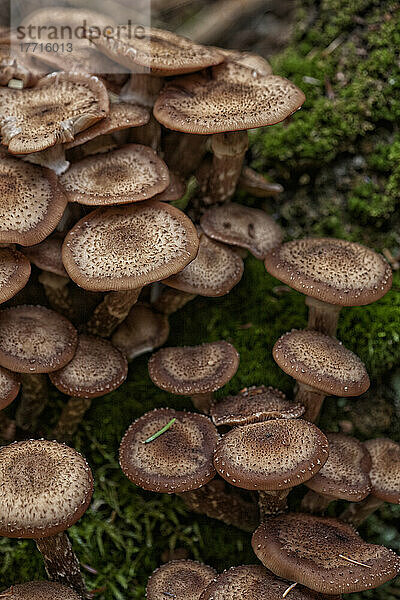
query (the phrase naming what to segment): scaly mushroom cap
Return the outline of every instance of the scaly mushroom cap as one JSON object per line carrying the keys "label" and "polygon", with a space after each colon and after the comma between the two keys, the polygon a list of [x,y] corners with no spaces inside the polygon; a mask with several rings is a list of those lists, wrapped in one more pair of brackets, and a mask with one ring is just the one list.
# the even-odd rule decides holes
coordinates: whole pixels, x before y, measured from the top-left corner
{"label": "scaly mushroom cap", "polygon": [[241,426],[234,429],[225,434],[218,444],[214,456],[214,465],[218,473],[231,484],[245,489],[271,491],[290,488],[305,482],[318,472],[328,457],[328,442],[324,434],[315,425],[300,419],[277,419],[264,422]]}
{"label": "scaly mushroom cap", "polygon": [[251,129],[275,124],[283,120],[299,109],[305,100],[303,92],[287,79],[273,75],[263,76],[252,70],[234,63],[227,62],[212,69],[210,74],[197,74],[174,80],[166,85],[157,98],[154,108],[154,117],[167,128],[187,133],[208,135],[218,133]]}
{"label": "scaly mushroom cap", "polygon": [[[291,583],[278,578],[270,572],[265,567],[258,565],[240,565],[242,566],[232,567],[228,570],[218,575],[209,585],[201,596],[199,600],[238,600],[238,598],[242,598],[246,600],[282,600],[284,594],[291,584]],[[297,586],[289,592],[291,600],[327,600],[326,597],[316,593],[303,587]],[[330,596],[330,600],[341,600],[336,596]]]}
{"label": "scaly mushroom cap", "polygon": [[[177,411],[170,409],[157,409],[143,415],[129,427],[122,440],[120,447],[120,464],[123,471],[130,481],[144,489],[160,493],[176,493],[197,489],[212,479],[215,475],[212,459],[218,438],[218,433],[211,421],[206,416],[193,413]],[[159,431],[170,422],[174,417],[176,420],[169,429],[148,444],[144,442]]]}
{"label": "scaly mushroom cap", "polygon": [[88,291],[102,291],[136,289],[153,282],[164,279],[180,271],[196,256],[198,248],[198,237],[194,225],[184,213],[175,207],[153,200],[121,207],[110,207],[97,209],[79,221],[67,235],[64,242],[62,254],[65,267],[71,278],[79,285]]}
{"label": "scaly mushroom cap", "polygon": [[142,126],[148,123],[150,116],[149,112],[142,106],[121,102],[111,104],[109,113],[106,117],[91,127],[77,134],[72,142],[65,144],[65,149],[67,150],[83,144],[99,136],[108,134],[128,128]]}
{"label": "scaly mushroom cap", "polygon": [[369,474],[372,486],[372,494],[378,498],[384,501],[396,504],[400,504],[400,445],[389,439],[385,438],[376,438],[378,439],[368,440],[365,445],[372,459],[372,466]]}
{"label": "scaly mushroom cap", "polygon": [[109,110],[109,102],[106,88],[97,77],[91,76],[81,73],[61,73],[51,74],[43,78],[34,88],[19,90],[14,90],[7,88],[0,88],[0,103],[2,107],[2,113],[0,119],[0,131],[2,138],[2,143],[8,146],[9,153],[17,154],[27,154],[44,150],[55,145],[73,140],[76,133],[91,126],[97,121],[105,117]]}
{"label": "scaly mushroom cap", "polygon": [[[118,38],[109,36],[93,37],[92,40],[98,49],[113,60],[125,66],[133,72],[149,72],[153,75],[162,77],[194,72],[221,63],[225,58],[215,49],[197,44],[186,38],[170,32],[159,29],[140,26],[140,32],[131,36],[127,30],[121,30],[121,34]],[[137,25],[132,24],[131,27],[134,32]]]}
{"label": "scaly mushroom cap", "polygon": [[69,277],[63,265],[61,252],[62,250],[63,238],[59,236],[55,236],[53,237],[49,237],[39,244],[26,248],[24,251],[25,256],[36,266],[40,269],[47,272],[53,273],[60,276]]}
{"label": "scaly mushroom cap", "polygon": [[54,311],[41,306],[33,306],[21,305],[0,311],[0,365],[17,372],[26,373],[48,373],[59,369],[68,363],[74,356],[77,345],[77,332],[71,323],[64,317]]}
{"label": "scaly mushroom cap", "polygon": [[112,343],[126,355],[129,361],[144,353],[152,351],[156,348],[163,345],[168,338],[170,329],[167,316],[156,312],[146,305],[140,304],[135,304],[131,309],[127,317],[116,330],[112,337]]}
{"label": "scaly mushroom cap", "polygon": [[225,62],[232,62],[244,67],[250,69],[258,75],[268,76],[273,73],[271,66],[267,60],[259,55],[248,52],[242,52],[237,50],[227,49],[217,47],[215,49],[223,55],[225,59]]}
{"label": "scaly mushroom cap", "polygon": [[[375,588],[394,577],[400,569],[400,559],[394,552],[384,547],[364,542],[352,526],[333,518],[325,518],[302,514],[289,514],[272,517],[267,517],[254,533],[252,542],[253,550],[264,565],[277,575],[291,581],[295,581],[320,593],[331,594],[350,593]],[[367,565],[367,567],[358,565],[340,557],[340,555]]]}
{"label": "scaly mushroom cap", "polygon": [[81,597],[73,589],[59,583],[44,581],[34,581],[26,583],[15,585],[1,593],[0,597],[4,596],[8,600],[81,600]]}
{"label": "scaly mushroom cap", "polygon": [[191,294],[196,294],[209,297],[218,297],[226,294],[239,282],[242,277],[244,269],[243,260],[235,251],[224,245],[214,241],[203,234],[200,237],[199,250],[196,258],[178,274],[163,281],[166,285]]}
{"label": "scaly mushroom cap", "polygon": [[201,219],[201,226],[207,236],[223,243],[248,249],[256,258],[263,259],[268,251],[280,244],[283,236],[280,227],[275,223],[271,217],[261,210],[234,203],[227,203],[220,206],[216,206],[209,209],[204,213]]}
{"label": "scaly mushroom cap", "polygon": [[146,596],[147,600],[159,600],[167,595],[175,600],[199,600],[202,593],[215,577],[217,572],[211,567],[193,560],[175,560],[167,563],[155,570],[149,579],[146,590]]}
{"label": "scaly mushroom cap", "polygon": [[0,479],[2,483],[0,490],[0,535],[14,538],[35,538],[48,537],[64,531],[79,520],[89,505],[93,491],[93,479],[91,471],[83,456],[70,447],[53,441],[40,440],[19,441],[0,448]]}
{"label": "scaly mushroom cap", "polygon": [[17,294],[20,290],[24,288],[29,279],[31,271],[29,260],[20,252],[11,248],[4,247],[0,248],[0,303],[5,302]]}
{"label": "scaly mushroom cap", "polygon": [[63,393],[74,397],[87,398],[94,398],[102,396],[116,389],[125,381],[128,371],[127,361],[120,351],[107,340],[87,335],[80,335],[76,352],[71,361],[62,369],[50,374],[50,378],[55,387]]}
{"label": "scaly mushroom cap", "polygon": [[210,410],[210,414],[213,421],[216,426],[229,426],[244,425],[266,421],[272,419],[291,419],[300,417],[305,411],[305,406],[287,401],[284,393],[272,387],[268,387],[263,386],[253,386],[245,389],[235,396],[229,396],[222,400],[213,404]]}
{"label": "scaly mushroom cap", "polygon": [[386,294],[392,285],[392,272],[389,264],[381,255],[366,247],[356,243],[334,238],[311,239],[307,238],[286,243],[270,251],[265,259],[265,265],[268,272],[294,289],[324,302],[342,306],[353,306],[364,305],[374,302]]}
{"label": "scaly mushroom cap", "polygon": [[174,394],[183,395],[201,394],[216,391],[229,382],[236,372],[239,365],[239,356],[235,348],[229,343],[225,341],[218,341],[191,347],[174,347],[164,348],[153,354],[148,363],[149,375],[153,382],[160,388]]}
{"label": "scaly mushroom cap", "polygon": [[17,396],[19,392],[20,386],[20,380],[17,374],[10,371],[0,366],[0,410],[2,410],[8,406]]}
{"label": "scaly mushroom cap", "polygon": [[169,174],[170,181],[168,186],[163,192],[159,194],[155,197],[158,201],[162,201],[173,202],[182,198],[186,191],[186,185],[184,179],[178,174],[170,171]]}
{"label": "scaly mushroom cap", "polygon": [[0,86],[7,86],[12,79],[16,79],[23,83],[23,87],[30,87],[36,84],[46,73],[39,70],[27,54],[23,55],[19,50],[20,47],[15,41],[10,33],[4,34],[0,29]]}
{"label": "scaly mushroom cap", "polygon": [[283,371],[300,382],[313,387],[328,394],[340,396],[359,396],[369,388],[370,383],[368,375],[362,362],[354,353],[343,346],[336,338],[332,338],[319,332],[311,330],[293,330],[280,337],[273,347],[273,357]]}
{"label": "scaly mushroom cap", "polygon": [[307,487],[318,493],[329,497],[358,502],[364,499],[371,491],[371,484],[369,476],[369,471],[371,467],[371,458],[368,452],[360,441],[353,437],[338,433],[326,433],[329,444],[329,458],[320,471],[311,479],[306,482]]}
{"label": "scaly mushroom cap", "polygon": [[67,203],[67,198],[58,183],[56,174],[51,170],[0,154],[0,243],[16,243],[26,246],[37,244],[44,240],[56,227],[61,219]]}
{"label": "scaly mushroom cap", "polygon": [[88,157],[79,162],[72,164],[68,170],[60,177],[60,182],[66,193],[69,201],[94,206],[110,205],[137,202],[145,200],[165,190],[169,183],[169,174],[167,166],[150,147],[134,144],[130,144],[107,153]]}

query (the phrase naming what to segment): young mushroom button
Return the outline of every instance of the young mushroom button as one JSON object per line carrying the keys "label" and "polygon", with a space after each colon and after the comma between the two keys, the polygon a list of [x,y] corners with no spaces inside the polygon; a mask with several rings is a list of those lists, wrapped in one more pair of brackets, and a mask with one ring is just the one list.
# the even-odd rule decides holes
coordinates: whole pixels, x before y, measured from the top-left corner
{"label": "young mushroom button", "polygon": [[162,596],[167,596],[176,600],[199,600],[202,593],[208,585],[216,576],[216,571],[210,566],[191,560],[176,560],[167,563],[155,570],[149,579],[146,590],[146,596],[147,600],[161,600]]}

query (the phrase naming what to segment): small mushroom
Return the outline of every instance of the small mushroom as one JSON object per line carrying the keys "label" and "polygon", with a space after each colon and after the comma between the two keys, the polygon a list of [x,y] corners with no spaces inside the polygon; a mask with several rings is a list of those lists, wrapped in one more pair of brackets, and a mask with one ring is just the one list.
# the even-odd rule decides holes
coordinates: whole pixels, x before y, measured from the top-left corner
{"label": "small mushroom", "polygon": [[170,181],[168,187],[162,192],[154,197],[155,200],[166,202],[174,202],[181,199],[184,195],[186,191],[186,184],[183,178],[177,173],[169,171],[169,177]]}
{"label": "small mushroom", "polygon": [[306,239],[289,242],[271,250],[265,258],[265,266],[269,273],[294,289],[307,295],[306,302],[309,307],[309,318],[308,327],[334,337],[336,332],[339,314],[342,306],[360,306],[374,302],[386,294],[392,283],[392,272],[389,264],[381,255],[366,247],[356,243],[334,238]]}
{"label": "small mushroom", "polygon": [[268,61],[263,57],[254,53],[216,47],[216,50],[224,56],[226,62],[230,62],[250,69],[260,75],[265,76],[273,74],[272,68]]}
{"label": "small mushroom", "polygon": [[364,365],[360,359],[337,340],[319,332],[311,330],[293,330],[280,337],[273,347],[273,357],[282,370],[297,380],[297,390],[294,399],[307,407],[304,418],[314,422],[318,417],[325,396],[332,395],[349,397],[363,394],[369,387],[370,381]]}
{"label": "small mushroom", "polygon": [[0,477],[2,484],[0,491],[0,535],[15,538],[34,539],[44,559],[49,578],[73,588],[79,595],[86,597],[86,590],[79,567],[79,563],[73,551],[65,531],[82,517],[89,505],[93,491],[93,480],[91,471],[85,459],[73,449],[53,441],[41,440],[31,440],[0,447]]}
{"label": "small mushroom", "polygon": [[174,394],[190,396],[195,407],[202,412],[207,412],[213,399],[213,393],[228,383],[235,374],[239,365],[239,355],[233,346],[225,341],[218,341],[191,347],[176,347],[164,348],[153,354],[148,363],[149,375],[155,385],[164,390]]}
{"label": "small mushroom", "polygon": [[104,396],[117,388],[125,381],[128,371],[127,361],[124,355],[108,341],[103,339],[85,335],[80,335],[76,352],[72,360],[65,366],[49,375],[52,382],[58,390],[70,397],[53,432],[54,439],[65,441],[70,439],[83,419],[85,413],[90,407],[92,399]]}
{"label": "small mushroom", "polygon": [[346,594],[375,588],[396,576],[400,569],[400,559],[394,552],[382,546],[365,543],[353,527],[336,519],[319,517],[299,513],[289,514],[270,517],[259,526],[253,535],[252,543],[253,549],[258,557],[265,566],[278,576],[303,585],[322,594]]}
{"label": "small mushroom", "polygon": [[147,600],[160,600],[164,597],[169,597],[175,600],[199,600],[202,593],[213,579],[216,575],[216,571],[210,566],[191,560],[175,560],[167,563],[155,570],[148,580],[146,591],[146,596]]}
{"label": "small mushroom", "polygon": [[0,247],[0,304],[9,300],[25,287],[30,277],[31,269],[29,260],[20,252],[12,248]]}
{"label": "small mushroom", "polygon": [[34,581],[15,585],[0,593],[0,598],[3,597],[9,600],[81,600],[82,597],[79,595],[71,588],[56,582],[38,581]]}
{"label": "small mushroom", "polygon": [[283,192],[283,188],[280,184],[272,183],[263,175],[245,165],[242,170],[238,184],[240,188],[250,195],[259,198],[274,197]]}
{"label": "small mushroom", "polygon": [[16,429],[15,422],[7,417],[2,411],[16,398],[19,392],[21,384],[20,379],[18,375],[0,366],[0,438],[7,440],[11,440],[15,439],[15,433]]}

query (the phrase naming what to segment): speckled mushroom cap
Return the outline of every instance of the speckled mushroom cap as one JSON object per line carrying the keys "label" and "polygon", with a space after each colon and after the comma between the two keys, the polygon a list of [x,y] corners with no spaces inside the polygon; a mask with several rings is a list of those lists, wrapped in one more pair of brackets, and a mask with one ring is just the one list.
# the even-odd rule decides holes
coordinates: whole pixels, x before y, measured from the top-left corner
{"label": "speckled mushroom cap", "polygon": [[271,217],[261,210],[234,203],[227,203],[220,206],[216,206],[209,209],[204,213],[201,219],[201,226],[207,236],[223,243],[248,249],[256,258],[263,259],[268,251],[280,244],[283,236],[282,231],[279,226],[275,223]]}
{"label": "speckled mushroom cap", "polygon": [[224,435],[217,445],[214,457],[214,465],[218,473],[232,485],[246,489],[253,490],[275,491],[281,489],[289,489],[306,481],[319,471],[328,458],[328,442],[324,434],[314,425],[301,419],[277,419],[260,423],[256,423],[235,428]]}
{"label": "speckled mushroom cap", "polygon": [[59,583],[44,581],[33,581],[27,583],[14,585],[0,594],[0,597],[3,596],[9,600],[81,600],[81,597],[73,589]]}
{"label": "speckled mushroom cap", "polygon": [[168,596],[176,600],[198,600],[203,592],[216,575],[216,571],[212,567],[193,560],[175,560],[167,563],[155,570],[149,579],[146,590],[146,596],[147,600],[161,600],[164,596]]}
{"label": "speckled mushroom cap", "polygon": [[[211,582],[201,596],[199,600],[238,600],[238,598],[242,598],[246,600],[281,600],[285,591],[286,591],[292,583],[279,578],[274,575],[264,567],[260,565],[240,565],[242,566],[232,567],[228,570],[218,575],[213,582]],[[290,599],[295,600],[327,600],[326,597],[303,587],[296,586],[290,593]],[[328,596],[332,600],[340,600],[339,596]]]}
{"label": "speckled mushroom cap", "polygon": [[29,279],[31,270],[29,260],[20,252],[11,248],[4,247],[0,247],[0,303],[5,302],[17,294],[20,290],[24,288]]}
{"label": "speckled mushroom cap", "polygon": [[91,127],[77,134],[72,142],[65,144],[65,149],[69,149],[83,144],[99,136],[129,128],[141,126],[147,124],[150,118],[150,114],[143,106],[121,102],[110,104],[110,109],[108,115],[103,119]]}
{"label": "speckled mushroom cap", "polygon": [[10,157],[6,157],[0,153],[0,243],[16,243],[26,246],[37,244],[45,239],[55,228],[61,219],[67,203],[67,198],[58,183],[56,174],[51,170]]}
{"label": "speckled mushroom cap", "polygon": [[19,392],[20,386],[20,380],[17,374],[12,372],[7,369],[0,367],[0,410],[2,410],[8,406],[17,396]]}
{"label": "speckled mushroom cap", "polygon": [[175,80],[167,84],[160,93],[154,107],[154,115],[159,122],[169,129],[195,134],[211,134],[251,129],[275,124],[283,120],[300,108],[305,99],[303,92],[287,79],[273,75],[264,76],[246,67],[230,62],[212,68],[210,74],[196,74]]}
{"label": "speckled mushroom cap", "polygon": [[339,433],[326,433],[329,444],[329,458],[320,471],[312,478],[306,482],[307,487],[324,496],[358,502],[367,497],[371,490],[371,484],[369,476],[369,471],[371,467],[371,457],[363,444],[356,438]]}
{"label": "speckled mushroom cap", "polygon": [[209,297],[218,297],[226,294],[239,282],[242,277],[244,269],[243,260],[235,251],[224,245],[214,241],[203,234],[200,237],[199,250],[196,258],[179,273],[163,281],[166,285],[191,294],[196,294]]}
{"label": "speckled mushroom cap", "polygon": [[354,353],[343,346],[336,338],[332,338],[319,332],[310,330],[293,330],[280,337],[273,347],[273,357],[282,370],[300,382],[313,387],[328,394],[340,396],[359,396],[369,388],[370,383],[368,375],[362,362]]}
{"label": "speckled mushroom cap", "polygon": [[153,354],[148,363],[149,375],[153,382],[160,388],[174,394],[183,395],[201,394],[216,391],[228,382],[235,374],[239,365],[239,356],[235,348],[229,343],[225,341],[218,341],[190,347],[174,347],[164,348]]}
{"label": "speckled mushroom cap", "polygon": [[64,242],[62,254],[64,265],[71,278],[80,286],[90,291],[100,291],[136,289],[150,283],[164,279],[180,271],[196,256],[198,249],[198,237],[194,225],[184,213],[175,207],[153,200],[120,207],[109,207],[97,209],[79,221],[67,235]]}
{"label": "speckled mushroom cap", "polygon": [[63,393],[74,397],[93,398],[102,396],[116,389],[125,381],[128,371],[127,361],[123,354],[107,340],[92,336],[80,335],[76,352],[71,361],[61,369],[50,374],[50,378],[55,387]]}
{"label": "speckled mushroom cap", "polygon": [[13,443],[0,448],[0,477],[2,484],[0,491],[0,535],[8,537],[23,538],[38,538],[52,536],[67,529],[79,520],[89,505],[93,491],[93,479],[91,471],[83,456],[70,447],[53,441],[43,440],[31,440]]}
{"label": "speckled mushroom cap", "polygon": [[74,356],[77,345],[77,332],[71,323],[64,316],[42,306],[34,306],[23,305],[0,310],[0,365],[17,372],[26,373],[48,373],[59,369],[70,361]]}
{"label": "speckled mushroom cap", "polygon": [[232,62],[252,70],[259,75],[267,76],[272,74],[272,67],[266,59],[256,54],[248,52],[243,52],[236,50],[220,48],[219,47],[215,49],[224,56],[226,62]]}
{"label": "speckled mushroom cap", "polygon": [[210,415],[214,423],[217,427],[222,426],[229,426],[244,425],[266,421],[272,419],[291,419],[300,417],[305,411],[305,407],[298,403],[289,402],[284,393],[274,388],[263,386],[254,386],[244,389],[236,395],[227,397],[220,401],[213,404],[210,409]]}
{"label": "speckled mushroom cap", "polygon": [[63,265],[61,253],[63,241],[63,238],[59,236],[47,237],[43,242],[29,247],[24,250],[25,256],[36,266],[40,269],[60,276],[69,277]]}
{"label": "speckled mushroom cap", "polygon": [[365,305],[375,301],[385,295],[392,285],[392,272],[390,266],[383,256],[362,245],[344,240],[332,238],[312,239],[306,239],[288,242],[270,251],[265,259],[265,265],[268,272],[291,287],[307,295],[328,303],[343,306],[352,306]]}
{"label": "speckled mushroom cap", "polygon": [[27,154],[44,150],[57,144],[71,141],[78,132],[89,127],[106,116],[109,110],[109,102],[106,88],[97,77],[91,76],[81,73],[65,73],[61,72],[51,74],[41,79],[34,88],[19,90],[14,90],[7,88],[0,88],[0,102],[2,106],[2,113],[0,119],[0,130],[3,144],[7,145],[10,152],[14,154]]}
{"label": "speckled mushroom cap", "polygon": [[160,159],[152,148],[136,144],[131,144],[107,153],[86,157],[82,161],[72,164],[68,170],[60,177],[60,182],[67,195],[69,201],[88,205],[103,206],[128,203],[146,200],[166,189],[169,183],[169,174],[168,169],[164,162]]}
{"label": "speckled mushroom cap", "polygon": [[[126,30],[121,31],[120,37],[102,36],[98,38],[93,38],[93,42],[99,50],[115,61],[125,66],[133,72],[148,72],[156,76],[168,76],[194,72],[221,63],[225,57],[215,49],[197,44],[186,38],[165,30],[140,26],[140,34],[130,36]],[[136,26],[132,24],[133,32]]]}
{"label": "speckled mushroom cap", "polygon": [[160,201],[165,201],[172,202],[180,199],[184,196],[186,189],[186,185],[184,179],[177,173],[170,171],[169,174],[170,181],[168,187],[161,193],[154,198]]}
{"label": "speckled mushroom cap", "polygon": [[[129,427],[122,440],[120,447],[120,464],[123,471],[130,481],[144,489],[161,493],[176,493],[197,489],[212,479],[215,475],[212,459],[218,438],[217,430],[210,420],[205,416],[193,413],[177,411],[170,409],[157,409],[143,415]],[[169,423],[173,418],[177,419],[170,428],[154,440],[148,443],[143,442],[156,433]]]}
{"label": "speckled mushroom cap", "polygon": [[383,501],[400,504],[400,445],[397,443],[387,438],[377,438],[372,440],[368,440],[365,445],[372,459],[372,466],[369,474],[372,486],[372,494]]}
{"label": "speckled mushroom cap", "polygon": [[[320,593],[331,594],[350,593],[375,588],[394,577],[400,569],[400,559],[394,552],[384,547],[364,542],[352,526],[333,518],[325,518],[302,514],[289,514],[267,517],[254,533],[252,541],[253,550],[264,565],[277,575],[292,581],[296,581]],[[343,559],[339,555],[364,563],[367,567],[357,565]]]}

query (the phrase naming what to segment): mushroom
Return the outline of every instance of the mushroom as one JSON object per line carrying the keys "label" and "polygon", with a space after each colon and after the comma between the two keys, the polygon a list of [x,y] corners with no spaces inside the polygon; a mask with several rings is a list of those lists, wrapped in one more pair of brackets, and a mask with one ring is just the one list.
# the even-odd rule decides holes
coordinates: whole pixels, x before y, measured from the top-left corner
{"label": "mushroom", "polygon": [[357,527],[371,514],[385,502],[389,502],[393,504],[400,504],[400,444],[397,443],[387,438],[377,438],[363,442],[372,460],[372,466],[369,473],[372,488],[371,493],[365,500],[357,504],[352,504],[339,516],[342,520],[347,521]]}
{"label": "mushroom", "polygon": [[267,76],[273,74],[272,68],[268,61],[262,56],[249,52],[244,52],[236,50],[217,47],[216,50],[224,56],[226,62],[234,63],[252,70],[258,75]]}
{"label": "mushroom", "polygon": [[181,199],[184,195],[186,191],[186,184],[184,180],[178,173],[169,171],[170,182],[167,188],[162,192],[153,198],[159,201],[174,202]]}
{"label": "mushroom", "polygon": [[18,375],[0,366],[0,437],[5,440],[11,440],[15,438],[15,422],[7,417],[2,410],[11,404],[18,394],[20,389],[20,379]]}
{"label": "mushroom", "polygon": [[159,600],[164,597],[167,596],[176,600],[199,600],[202,593],[213,579],[216,575],[216,571],[210,566],[191,560],[175,560],[167,563],[155,570],[148,580],[146,591],[146,596],[147,600]]}
{"label": "mushroom", "polygon": [[69,586],[82,596],[87,594],[77,560],[65,531],[82,517],[90,503],[93,491],[93,480],[91,470],[82,455],[67,446],[53,441],[41,440],[29,440],[0,447],[0,477],[2,484],[0,491],[0,535],[15,538],[34,539],[44,559],[47,573],[50,579]]}
{"label": "mushroom", "polygon": [[277,419],[273,420],[245,425],[235,428],[224,435],[218,443],[214,456],[214,467],[221,476],[232,485],[250,490],[258,490],[261,521],[266,515],[280,512],[286,508],[286,500],[291,488],[308,480],[320,470],[328,458],[328,442],[324,434],[315,425],[301,419]]}
{"label": "mushroom", "polygon": [[301,507],[303,511],[312,513],[326,510],[331,501],[338,499],[359,502],[368,496],[371,490],[371,484],[369,476],[369,471],[371,467],[371,458],[365,447],[360,441],[353,437],[339,433],[326,433],[329,444],[329,458],[322,468],[316,475],[306,482],[309,491],[303,499]]}
{"label": "mushroom", "polygon": [[31,269],[29,260],[20,252],[12,248],[6,247],[0,247],[0,303],[6,302],[13,297],[26,286],[30,276]]}
{"label": "mushroom", "polygon": [[154,410],[145,414],[133,423],[126,432],[121,442],[119,455],[121,468],[130,481],[143,489],[159,493],[173,493],[184,492],[198,488],[210,481],[215,475],[212,459],[218,438],[217,430],[207,416],[164,408]]}
{"label": "mushroom", "polygon": [[259,198],[274,197],[283,192],[283,188],[280,184],[272,183],[263,175],[245,165],[242,170],[238,184],[240,189],[241,189],[252,196]]}
{"label": "mushroom", "polygon": [[283,235],[280,227],[263,210],[251,208],[237,203],[228,203],[221,206],[216,206],[209,209],[204,213],[201,219],[201,226],[207,236],[222,243],[247,249],[258,259],[264,259],[269,250],[276,247],[281,243]]}
{"label": "mushroom", "polygon": [[198,248],[198,237],[195,227],[185,214],[172,206],[153,200],[119,207],[108,207],[97,209],[79,221],[67,235],[65,239],[62,252],[64,265],[72,280],[85,289],[92,291],[112,291],[96,309],[88,325],[88,332],[106,337],[124,320],[135,303],[143,286],[165,278],[180,271],[196,256]]}
{"label": "mushroom", "polygon": [[349,397],[363,394],[369,387],[370,381],[364,365],[360,359],[337,340],[319,332],[311,330],[293,330],[280,337],[273,347],[273,357],[282,370],[289,375],[296,379],[297,385],[295,400],[306,406],[305,418],[313,422],[318,418],[325,395],[332,395]]}
{"label": "mushroom", "polygon": [[79,595],[71,588],[56,582],[38,581],[34,581],[15,585],[0,593],[0,598],[4,596],[8,600],[81,600],[82,597]]}
{"label": "mushroom", "polygon": [[400,559],[394,552],[384,547],[364,542],[354,528],[336,519],[319,517],[299,513],[289,514],[270,517],[259,526],[253,535],[252,543],[253,549],[258,557],[265,566],[278,576],[301,584],[317,592],[330,595],[336,594],[358,592],[377,587],[396,576],[400,569]]}
{"label": "mushroom", "polygon": [[269,273],[294,289],[306,294],[306,302],[309,308],[309,316],[308,327],[334,337],[336,332],[339,314],[342,306],[359,306],[374,302],[386,294],[392,283],[392,272],[390,266],[383,257],[366,247],[359,244],[339,239],[331,238],[314,239],[308,238],[289,242],[271,250],[265,258],[265,266]]}
{"label": "mushroom", "polygon": [[208,412],[213,398],[213,393],[228,383],[235,374],[239,365],[239,355],[233,346],[225,341],[218,341],[191,347],[174,347],[164,348],[153,354],[148,363],[149,375],[154,384],[167,392],[179,395],[190,396],[195,407],[202,412]]}
{"label": "mushroom", "polygon": [[85,413],[90,407],[92,399],[104,396],[117,388],[125,381],[128,371],[128,365],[125,356],[107,340],[85,335],[80,335],[76,352],[72,360],[65,366],[59,370],[49,374],[51,380],[57,389],[70,397],[53,432],[54,438],[61,441],[66,441],[70,439],[83,419]]}

